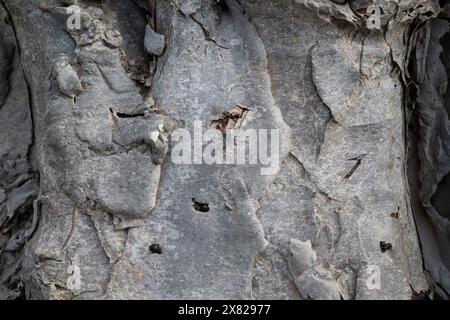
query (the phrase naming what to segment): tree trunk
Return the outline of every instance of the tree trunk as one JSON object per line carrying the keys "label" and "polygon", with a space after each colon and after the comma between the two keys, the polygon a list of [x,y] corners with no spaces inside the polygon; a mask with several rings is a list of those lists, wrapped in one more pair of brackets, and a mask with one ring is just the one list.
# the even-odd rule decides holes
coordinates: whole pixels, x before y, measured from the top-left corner
{"label": "tree trunk", "polygon": [[[381,8],[370,1],[298,0],[78,0],[0,0],[0,298],[57,299],[409,299],[429,296],[445,298],[450,290],[449,251],[450,134],[447,91],[450,48],[447,6],[442,11],[437,0],[380,1]],[[196,138],[215,127],[216,141],[224,142],[236,128],[256,133],[261,150],[263,133],[268,135],[272,162],[204,163],[206,141],[195,144]],[[180,143],[189,144],[194,144],[179,162]]]}

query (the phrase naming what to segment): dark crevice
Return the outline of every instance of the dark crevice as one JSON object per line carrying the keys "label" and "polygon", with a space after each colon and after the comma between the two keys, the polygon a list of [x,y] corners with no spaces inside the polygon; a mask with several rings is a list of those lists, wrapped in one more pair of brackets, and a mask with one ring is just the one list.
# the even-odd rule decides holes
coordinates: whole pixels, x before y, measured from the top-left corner
{"label": "dark crevice", "polygon": [[383,253],[388,252],[386,251],[392,250],[392,244],[384,241],[381,241],[380,244],[380,248]]}
{"label": "dark crevice", "polygon": [[[11,88],[9,79],[12,71],[13,70],[11,66],[13,60],[14,54],[14,49],[12,53],[7,51],[7,47],[0,37],[0,111],[9,95]],[[6,64],[1,64],[2,60],[8,63]]]}
{"label": "dark crevice", "polygon": [[362,159],[363,159],[365,155],[363,155],[350,159],[347,160],[349,161],[353,161],[357,162],[355,164],[349,172],[345,175],[343,179],[346,180],[348,180],[357,170],[361,165],[362,163]]}
{"label": "dark crevice", "polygon": [[[0,290],[0,296],[10,299],[25,299],[25,293],[22,281],[23,268],[22,262],[26,249],[26,244],[33,234],[39,222],[38,205],[36,201],[37,195],[37,182],[39,178],[35,161],[35,145],[36,141],[35,130],[35,119],[33,109],[33,97],[30,83],[23,66],[20,43],[14,21],[5,1],[0,0],[0,8],[5,13],[11,39],[9,56],[5,59],[4,55],[8,53],[7,45],[2,41],[0,49],[3,61],[9,61],[10,66],[2,66],[2,82],[1,106],[15,87],[10,81],[12,69],[11,64],[17,60],[20,65],[18,72],[22,72],[22,78],[25,85],[28,102],[28,111],[31,124],[31,141],[25,142],[29,149],[17,158],[11,158],[7,155],[1,159],[0,168],[0,184],[5,188],[7,201],[19,201],[13,208],[12,215],[0,222],[2,239],[8,238],[7,247],[0,249],[0,289],[7,287],[7,291]],[[12,162],[14,166],[2,168],[5,163]],[[3,89],[7,82],[7,92]]]}
{"label": "dark crevice", "polygon": [[194,197],[192,200],[194,209],[199,212],[203,212],[204,213],[209,212],[210,208],[209,209],[209,204],[205,203],[198,202]]}
{"label": "dark crevice", "polygon": [[210,33],[206,27],[193,15],[191,15],[192,20],[197,24],[200,26],[206,40],[212,43],[220,48],[225,49],[229,49],[231,48],[222,45],[217,42],[210,34]]}
{"label": "dark crevice", "polygon": [[439,213],[443,218],[450,220],[450,200],[449,202],[450,196],[450,174],[446,175],[439,184],[437,190],[431,199],[431,203],[433,206]]}
{"label": "dark crevice", "polygon": [[116,113],[116,116],[119,118],[125,119],[130,118],[136,118],[143,117],[146,115],[143,113],[132,114],[120,113]]}
{"label": "dark crevice", "polygon": [[33,96],[30,82],[25,71],[22,61],[22,51],[17,33],[17,30],[14,21],[10,12],[4,0],[1,0],[1,3],[7,15],[10,22],[10,25],[13,31],[15,42],[16,40],[16,45],[18,52],[18,56],[21,67],[24,80],[26,85],[29,104],[30,112],[30,116],[32,127],[32,140],[28,152],[28,160],[31,165],[36,164],[33,158],[34,154],[34,150],[36,142],[35,125],[36,121],[34,113],[34,109]]}

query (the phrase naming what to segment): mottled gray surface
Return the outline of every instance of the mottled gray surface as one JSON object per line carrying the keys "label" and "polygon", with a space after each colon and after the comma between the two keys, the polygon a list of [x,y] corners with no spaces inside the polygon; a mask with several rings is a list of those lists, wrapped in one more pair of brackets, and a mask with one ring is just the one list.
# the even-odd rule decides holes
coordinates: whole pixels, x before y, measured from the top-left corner
{"label": "mottled gray surface", "polygon": [[31,145],[33,140],[32,133],[32,125],[27,88],[23,75],[19,56],[9,18],[1,5],[0,7],[0,299],[15,299],[23,296],[23,289],[24,285],[21,276],[22,264],[25,251],[24,246],[37,225],[32,222],[37,220],[37,212],[33,212],[33,201],[37,198],[38,188],[35,174],[30,162],[33,158]]}
{"label": "mottled gray surface", "polygon": [[[410,119],[406,81],[413,80],[427,88],[445,80],[429,78],[439,66],[433,59],[410,75],[410,61],[437,58],[439,33],[435,33],[433,46],[429,34],[440,22],[423,22],[436,17],[440,9],[436,1],[380,1],[384,12],[379,30],[366,29],[368,1],[290,0],[231,0],[81,1],[81,30],[67,30],[65,22],[68,16],[64,6],[74,2],[50,0],[1,0],[15,27],[1,26],[0,48],[0,102],[6,99],[0,108],[1,157],[0,196],[0,298],[68,299],[410,299],[413,292],[433,288],[433,282],[426,279],[415,223],[420,224],[417,202],[427,207],[439,184],[448,171],[440,152],[432,164],[408,162],[409,173],[420,173],[422,188],[416,191],[406,175],[406,139],[410,139],[420,154],[429,154],[433,140],[423,139],[444,127],[434,122],[421,130],[421,145],[408,134],[404,119]],[[203,131],[228,115],[238,117],[220,128],[280,129],[280,168],[271,176],[260,175],[261,165],[176,165],[171,158],[171,133],[179,127],[192,131],[194,120],[203,120]],[[441,287],[450,288],[437,270],[449,264],[445,259],[429,259],[424,250],[426,268]],[[446,230],[435,230],[436,243],[421,237],[423,247],[445,246]],[[448,215],[431,213],[432,226],[442,228],[448,223]],[[419,99],[424,120],[429,113],[429,95]],[[380,288],[369,287],[374,268],[380,271]],[[39,175],[39,190],[30,168],[34,154]],[[10,229],[1,221],[10,221],[19,213],[25,216]],[[427,42],[419,41],[420,34],[428,32]],[[440,145],[450,142],[446,136],[440,136]],[[381,243],[391,244],[392,250],[385,250]]]}

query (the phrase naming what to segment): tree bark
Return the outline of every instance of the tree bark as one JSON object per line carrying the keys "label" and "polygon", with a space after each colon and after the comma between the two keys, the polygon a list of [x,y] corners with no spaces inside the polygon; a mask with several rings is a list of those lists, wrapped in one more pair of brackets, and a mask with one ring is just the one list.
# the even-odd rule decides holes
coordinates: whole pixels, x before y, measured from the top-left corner
{"label": "tree bark", "polygon": [[[446,298],[450,288],[448,242],[450,147],[447,89],[448,47],[447,9],[441,10],[438,1],[382,1],[380,26],[370,26],[372,1],[290,0],[268,1],[240,0],[129,0],[79,1],[1,0],[0,13],[0,298],[63,299],[410,299],[423,295]],[[226,133],[234,128],[279,131],[280,167],[269,175],[261,174],[264,164],[177,164],[174,160],[174,133],[183,128],[194,135],[199,120],[203,131],[216,126]],[[72,4],[80,7],[80,27],[72,30],[67,23],[78,14],[66,9]]]}

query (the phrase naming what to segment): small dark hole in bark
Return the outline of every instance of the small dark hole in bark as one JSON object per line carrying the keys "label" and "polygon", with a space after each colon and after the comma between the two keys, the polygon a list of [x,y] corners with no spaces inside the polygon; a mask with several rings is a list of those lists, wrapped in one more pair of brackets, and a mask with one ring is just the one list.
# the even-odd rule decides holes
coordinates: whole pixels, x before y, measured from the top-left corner
{"label": "small dark hole in bark", "polygon": [[380,244],[380,248],[383,253],[384,253],[389,250],[392,250],[392,244],[384,241],[381,241]]}
{"label": "small dark hole in bark", "polygon": [[399,217],[399,212],[393,212],[389,215],[393,218],[398,219]]}
{"label": "small dark hole in bark", "polygon": [[116,113],[116,114],[118,118],[134,118],[143,117],[146,115],[142,113],[134,114],[118,113]]}
{"label": "small dark hole in bark", "polygon": [[158,244],[152,244],[151,246],[150,244],[149,251],[153,254],[162,254],[162,250],[160,245]]}
{"label": "small dark hole in bark", "polygon": [[210,208],[209,209],[209,204],[205,203],[201,203],[195,200],[197,199],[193,198],[192,197],[193,205],[194,209],[197,211],[202,212],[204,213],[209,212]]}

